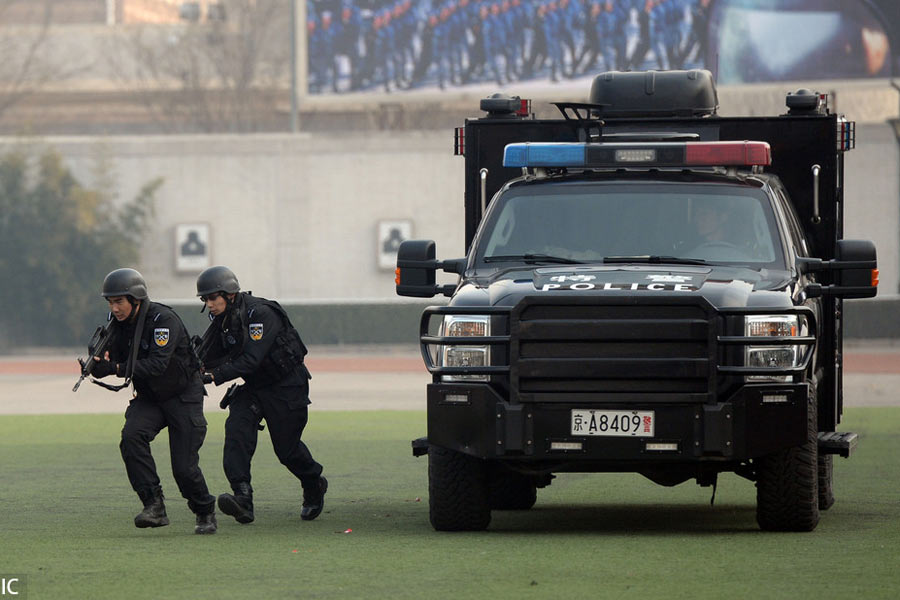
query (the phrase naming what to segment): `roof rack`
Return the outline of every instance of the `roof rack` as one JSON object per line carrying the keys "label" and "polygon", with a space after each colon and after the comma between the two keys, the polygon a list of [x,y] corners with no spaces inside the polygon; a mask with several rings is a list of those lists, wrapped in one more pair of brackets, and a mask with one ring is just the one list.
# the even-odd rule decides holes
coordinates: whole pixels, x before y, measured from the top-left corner
{"label": "roof rack", "polygon": [[560,111],[565,120],[582,122],[587,121],[599,121],[603,109],[609,107],[609,104],[582,103],[574,102],[552,102]]}

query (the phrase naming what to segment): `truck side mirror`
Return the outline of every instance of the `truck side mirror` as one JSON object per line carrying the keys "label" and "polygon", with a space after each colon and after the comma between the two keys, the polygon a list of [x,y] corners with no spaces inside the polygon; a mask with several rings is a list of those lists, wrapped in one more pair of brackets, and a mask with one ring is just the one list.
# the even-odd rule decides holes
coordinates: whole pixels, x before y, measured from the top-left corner
{"label": "truck side mirror", "polygon": [[438,268],[446,272],[461,273],[465,268],[465,259],[458,259],[440,262],[435,259],[436,251],[434,240],[408,240],[402,242],[398,250],[397,264],[395,281],[397,294],[403,296],[430,298],[439,293],[450,296],[456,288],[456,285],[436,286],[435,281],[435,273]]}
{"label": "truck side mirror", "polygon": [[865,240],[839,240],[836,245],[835,260],[825,261],[817,259],[802,259],[798,266],[804,272],[834,271],[833,285],[810,284],[807,288],[807,293],[810,297],[827,296],[838,297],[846,299],[874,297],[877,293],[878,277],[876,250],[873,242]]}
{"label": "truck side mirror", "polygon": [[406,240],[399,245],[395,280],[396,286],[396,294],[404,296],[431,298],[436,294],[435,278],[436,264],[435,257],[437,249],[433,240]]}
{"label": "truck side mirror", "polygon": [[874,243],[867,240],[838,240],[836,248],[836,258],[835,289],[844,298],[864,298],[873,297],[877,294],[878,276],[876,250]]}

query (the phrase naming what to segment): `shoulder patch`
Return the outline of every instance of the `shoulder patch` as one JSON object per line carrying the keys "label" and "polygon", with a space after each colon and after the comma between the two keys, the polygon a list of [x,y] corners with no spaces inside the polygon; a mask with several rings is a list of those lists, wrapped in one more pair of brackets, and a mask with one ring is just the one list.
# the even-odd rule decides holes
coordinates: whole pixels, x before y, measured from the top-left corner
{"label": "shoulder patch", "polygon": [[154,341],[158,347],[162,347],[166,346],[169,340],[169,328],[154,328]]}
{"label": "shoulder patch", "polygon": [[249,323],[249,332],[250,338],[254,341],[258,341],[262,339],[264,331],[264,327],[263,323]]}

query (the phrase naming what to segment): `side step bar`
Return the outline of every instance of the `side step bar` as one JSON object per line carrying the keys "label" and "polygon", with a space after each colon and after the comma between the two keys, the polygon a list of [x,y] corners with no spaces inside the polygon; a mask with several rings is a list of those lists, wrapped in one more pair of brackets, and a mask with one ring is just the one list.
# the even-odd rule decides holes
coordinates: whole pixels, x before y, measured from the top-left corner
{"label": "side step bar", "polygon": [[820,454],[833,454],[848,458],[856,447],[858,442],[858,434],[850,432],[843,433],[838,432],[818,432],[818,448]]}

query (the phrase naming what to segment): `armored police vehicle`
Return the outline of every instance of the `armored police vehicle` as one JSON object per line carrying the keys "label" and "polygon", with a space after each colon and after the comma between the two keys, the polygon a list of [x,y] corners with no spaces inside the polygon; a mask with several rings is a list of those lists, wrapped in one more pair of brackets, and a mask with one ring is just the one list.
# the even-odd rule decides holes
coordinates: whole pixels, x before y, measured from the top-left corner
{"label": "armored police vehicle", "polygon": [[[486,115],[457,130],[457,152],[465,156],[466,258],[438,261],[433,241],[407,241],[399,248],[396,293],[416,297],[450,296],[449,305],[425,309],[420,332],[424,360],[434,379],[427,389],[427,437],[413,442],[414,455],[428,454],[430,520],[437,530],[478,530],[488,527],[492,510],[531,508],[540,489],[560,472],[635,472],[668,487],[692,479],[702,486],[715,486],[719,473],[733,473],[756,483],[758,525],[765,530],[809,531],[832,504],[832,456],[850,456],[858,436],[837,431],[842,412],[842,300],[876,295],[876,252],[872,242],[843,239],[843,154],[855,146],[854,124],[829,111],[826,96],[804,90],[788,95],[786,115],[766,117],[719,118],[715,85],[709,71],[607,72],[594,79],[589,104],[559,104],[561,119],[534,119],[527,101],[496,95],[481,102]],[[435,285],[437,269],[460,275],[458,285]]]}

